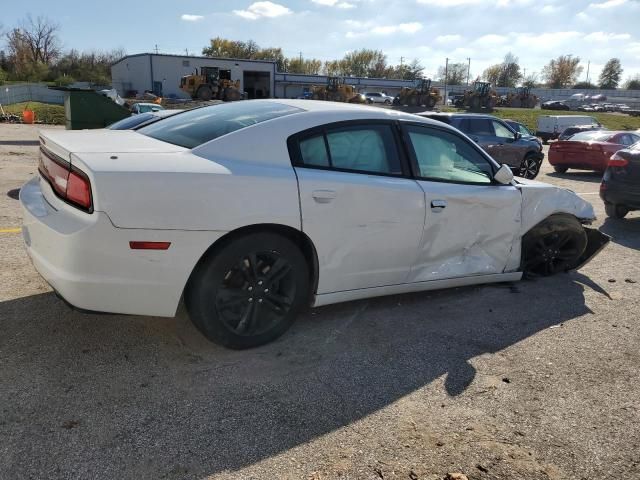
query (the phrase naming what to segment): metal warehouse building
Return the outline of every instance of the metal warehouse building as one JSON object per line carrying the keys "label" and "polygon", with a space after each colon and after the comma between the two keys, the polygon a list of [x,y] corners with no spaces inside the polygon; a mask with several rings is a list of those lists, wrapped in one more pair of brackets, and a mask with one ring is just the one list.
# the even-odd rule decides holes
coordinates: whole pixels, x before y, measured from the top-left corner
{"label": "metal warehouse building", "polygon": [[181,77],[193,73],[203,67],[215,67],[229,71],[231,80],[240,80],[240,90],[248,93],[248,98],[269,98],[274,96],[276,69],[275,62],[266,61],[234,59],[147,53],[126,56],[111,66],[113,87],[123,96],[129,96],[131,92],[143,93],[145,91],[151,91],[157,95],[167,97],[188,98],[188,95],[179,88]]}

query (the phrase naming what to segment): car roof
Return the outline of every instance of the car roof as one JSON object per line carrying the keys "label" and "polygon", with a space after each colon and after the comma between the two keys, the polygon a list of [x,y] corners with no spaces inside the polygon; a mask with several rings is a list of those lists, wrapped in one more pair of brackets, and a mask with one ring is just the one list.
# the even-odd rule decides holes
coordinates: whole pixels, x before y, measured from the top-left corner
{"label": "car roof", "polygon": [[493,115],[478,113],[463,113],[441,112],[436,112],[426,111],[418,113],[416,114],[420,116],[432,117],[430,116],[437,117],[460,118],[478,118],[495,119],[499,119]]}

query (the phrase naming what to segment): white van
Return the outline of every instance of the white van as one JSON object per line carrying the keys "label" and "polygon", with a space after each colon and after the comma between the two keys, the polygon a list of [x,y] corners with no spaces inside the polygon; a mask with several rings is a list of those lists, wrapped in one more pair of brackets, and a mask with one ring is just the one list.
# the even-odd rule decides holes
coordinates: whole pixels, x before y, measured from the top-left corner
{"label": "white van", "polygon": [[536,136],[540,137],[545,144],[550,139],[556,139],[566,128],[576,126],[587,125],[602,126],[594,117],[581,115],[539,115],[537,121],[537,125]]}

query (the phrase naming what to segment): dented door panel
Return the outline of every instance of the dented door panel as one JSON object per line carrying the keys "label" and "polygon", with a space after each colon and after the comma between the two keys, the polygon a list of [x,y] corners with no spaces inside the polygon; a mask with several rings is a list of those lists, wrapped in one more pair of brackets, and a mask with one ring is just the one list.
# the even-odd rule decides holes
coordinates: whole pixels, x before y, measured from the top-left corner
{"label": "dented door panel", "polygon": [[[424,231],[416,261],[410,273],[410,282],[417,282],[476,275],[502,273],[507,265],[515,242],[519,235],[521,218],[521,195],[518,189],[513,186],[481,185],[472,185],[438,182],[418,181],[425,192],[427,212]],[[445,208],[432,208],[439,200],[447,203]]]}

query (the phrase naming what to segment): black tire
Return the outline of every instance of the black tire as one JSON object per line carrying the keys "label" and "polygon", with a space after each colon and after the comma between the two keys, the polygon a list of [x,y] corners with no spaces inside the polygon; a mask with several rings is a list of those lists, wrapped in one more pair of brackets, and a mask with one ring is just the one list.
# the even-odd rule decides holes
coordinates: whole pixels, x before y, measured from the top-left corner
{"label": "black tire", "polygon": [[562,174],[567,172],[568,171],[568,167],[560,166],[554,166],[554,171]]}
{"label": "black tire", "polygon": [[206,86],[202,86],[198,89],[197,94],[197,96],[200,100],[207,101],[211,100],[213,93],[210,87]]}
{"label": "black tire", "polygon": [[576,267],[587,246],[587,234],[577,218],[566,215],[552,215],[541,222],[524,235],[522,242],[521,268],[527,277],[538,276],[547,276],[570,270]]}
{"label": "black tire", "polygon": [[432,108],[435,106],[436,102],[435,98],[429,96],[426,101],[426,105],[428,108]]}
{"label": "black tire", "polygon": [[476,96],[471,98],[470,105],[473,110],[480,110],[482,105],[482,100],[478,97]]}
{"label": "black tire", "polygon": [[283,334],[292,324],[300,311],[308,304],[309,286],[309,272],[307,263],[299,248],[285,237],[270,233],[257,233],[232,240],[220,250],[204,258],[197,266],[190,279],[185,292],[185,303],[192,322],[209,340],[232,349],[243,349],[255,347],[271,342]]}
{"label": "black tire", "polygon": [[367,104],[371,104],[374,102],[369,98],[367,98],[366,101]]}
{"label": "black tire", "polygon": [[532,154],[526,155],[521,164],[518,172],[518,176],[527,179],[535,179],[539,173],[541,162]]}
{"label": "black tire", "polygon": [[629,213],[629,209],[624,205],[608,203],[608,201],[605,205],[605,211],[608,217],[617,219],[621,219],[625,217]]}
{"label": "black tire", "polygon": [[392,102],[388,99],[385,99],[384,104],[386,105],[390,105],[391,103]]}

